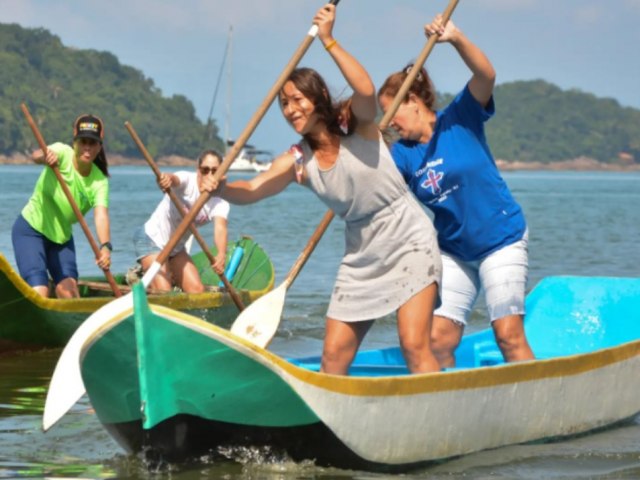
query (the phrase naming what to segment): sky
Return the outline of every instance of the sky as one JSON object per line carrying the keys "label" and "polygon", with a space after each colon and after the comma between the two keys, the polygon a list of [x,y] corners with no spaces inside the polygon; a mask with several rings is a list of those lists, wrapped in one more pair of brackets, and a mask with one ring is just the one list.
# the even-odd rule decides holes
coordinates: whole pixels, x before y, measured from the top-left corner
{"label": "sky", "polygon": [[[204,121],[209,115],[230,30],[233,29],[230,54],[220,82],[213,112],[222,133],[228,131],[231,138],[238,136],[248,123],[304,38],[322,1],[302,0],[54,0],[0,0],[0,23],[16,23],[25,27],[42,27],[61,38],[65,46],[111,52],[124,64],[138,69],[158,87],[164,96],[184,95],[193,103],[198,116]],[[519,80],[543,79],[565,89],[576,89],[602,97],[615,98],[621,105],[640,108],[640,0],[460,0],[452,18],[455,24],[486,53],[496,69],[498,84]],[[447,7],[448,0],[341,0],[333,36],[365,66],[377,87],[392,73],[416,58],[426,43],[422,26]],[[425,63],[439,92],[458,93],[471,74],[450,44],[438,44]],[[253,146],[279,154],[298,140],[283,118],[278,106],[274,103],[249,140]],[[344,94],[346,83],[317,39],[299,65],[316,68],[325,78],[334,94]]]}

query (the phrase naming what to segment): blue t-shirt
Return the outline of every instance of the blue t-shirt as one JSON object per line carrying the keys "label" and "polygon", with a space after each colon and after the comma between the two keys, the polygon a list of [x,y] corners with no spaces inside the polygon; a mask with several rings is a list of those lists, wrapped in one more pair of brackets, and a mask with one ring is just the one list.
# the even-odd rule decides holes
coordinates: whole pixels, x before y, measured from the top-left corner
{"label": "blue t-shirt", "polygon": [[418,199],[434,213],[434,225],[438,232],[438,240],[441,250],[466,261],[478,260],[497,250],[521,239],[526,229],[526,222],[521,208],[512,196],[496,165],[485,138],[484,124],[495,112],[493,97],[485,108],[476,100],[466,86],[446,108],[438,112],[433,135],[427,144],[402,139],[393,145],[392,154],[397,166],[409,187]]}

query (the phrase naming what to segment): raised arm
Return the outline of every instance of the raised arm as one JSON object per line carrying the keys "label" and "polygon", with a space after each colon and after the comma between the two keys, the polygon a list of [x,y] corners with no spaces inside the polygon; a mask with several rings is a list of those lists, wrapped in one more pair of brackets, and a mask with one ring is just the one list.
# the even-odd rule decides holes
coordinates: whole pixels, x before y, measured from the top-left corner
{"label": "raised arm", "polygon": [[332,32],[335,20],[336,5],[328,4],[319,10],[314,18],[314,23],[319,26],[318,36],[328,52],[334,60],[353,92],[351,107],[353,113],[358,120],[360,125],[364,127],[369,124],[375,126],[375,119],[377,112],[375,92],[375,87],[368,73],[361,64],[334,39]]}
{"label": "raised arm", "polygon": [[487,105],[492,95],[496,77],[496,73],[491,63],[485,54],[458,29],[450,19],[444,27],[442,24],[442,15],[438,15],[432,23],[425,25],[425,33],[428,37],[435,34],[439,35],[438,42],[447,42],[454,46],[460,56],[472,73],[472,76],[469,82],[469,88],[471,93],[478,102],[484,106]]}
{"label": "raised arm", "polygon": [[215,194],[234,204],[247,204],[254,203],[265,198],[275,195],[280,192],[295,180],[295,170],[294,168],[295,158],[292,153],[287,152],[274,160],[270,168],[266,171],[249,180],[240,180],[222,185]]}

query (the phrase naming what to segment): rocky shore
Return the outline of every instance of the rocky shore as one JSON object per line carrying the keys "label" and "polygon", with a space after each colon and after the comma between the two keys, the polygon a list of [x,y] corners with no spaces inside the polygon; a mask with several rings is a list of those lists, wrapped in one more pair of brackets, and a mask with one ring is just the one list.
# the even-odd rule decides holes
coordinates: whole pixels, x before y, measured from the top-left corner
{"label": "rocky shore", "polygon": [[538,170],[561,171],[640,171],[640,164],[627,162],[623,163],[604,163],[588,157],[580,157],[570,160],[551,162],[547,163],[539,162],[508,161],[499,159],[495,161],[500,170],[507,171]]}
{"label": "rocky shore", "polygon": [[[588,157],[579,157],[575,159],[547,163],[539,162],[510,161],[499,159],[495,161],[500,170],[507,171],[547,170],[552,171],[640,171],[640,163],[621,162],[617,163],[604,163]],[[194,160],[174,155],[155,158],[158,165],[163,166],[194,166]],[[145,159],[139,158],[129,158],[118,155],[110,154],[108,158],[110,166],[135,165],[146,165]],[[0,165],[7,164],[15,165],[32,163],[25,154],[17,153],[9,156],[0,155]]]}
{"label": "rocky shore", "polygon": [[[175,156],[165,156],[154,159],[159,166],[194,166],[194,160],[185,157]],[[108,158],[109,166],[138,165],[147,165],[146,161],[141,158],[129,158],[114,154],[108,154]],[[29,157],[21,153],[17,153],[9,156],[0,155],[0,165],[7,164],[13,165],[30,164],[32,163]]]}

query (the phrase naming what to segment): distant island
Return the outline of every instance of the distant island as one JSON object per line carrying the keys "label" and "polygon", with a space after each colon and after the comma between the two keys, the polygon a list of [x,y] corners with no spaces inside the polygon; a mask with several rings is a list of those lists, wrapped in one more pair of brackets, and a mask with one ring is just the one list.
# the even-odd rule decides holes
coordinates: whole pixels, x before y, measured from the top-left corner
{"label": "distant island", "polygon": [[[631,171],[640,171],[640,163],[606,163],[585,157],[581,157],[572,160],[549,162],[531,162],[509,161],[497,159],[496,164],[501,171],[533,171],[537,170],[560,171],[616,171],[620,172]],[[184,157],[174,155],[159,157],[155,159],[158,166],[183,167],[194,168],[194,160]],[[118,155],[108,155],[110,167],[127,166],[146,166],[146,160],[139,158],[128,158]],[[32,163],[25,154],[14,154],[10,156],[0,155],[0,165],[20,165]]]}
{"label": "distant island", "polygon": [[[0,164],[20,164],[30,162],[24,153],[36,149],[36,142],[22,115],[19,103],[26,101],[45,138],[53,141],[69,139],[72,121],[79,112],[92,112],[102,117],[108,133],[107,154],[112,166],[144,164],[138,149],[123,125],[126,120],[131,121],[150,154],[162,165],[190,166],[199,152],[207,147],[225,151],[217,123],[212,119],[203,123],[197,116],[193,104],[183,95],[164,97],[153,81],[133,67],[124,65],[111,53],[65,47],[57,36],[42,28],[30,29],[14,24],[0,24],[0,55],[3,59],[0,71]],[[503,170],[599,170],[640,171],[640,109],[622,106],[612,98],[600,98],[577,89],[564,90],[543,80],[529,80],[499,84],[495,89],[496,116],[486,124],[486,134],[497,164]],[[437,103],[443,107],[453,98],[451,94],[439,94]]]}
{"label": "distant island", "polygon": [[503,171],[531,171],[538,170],[561,171],[606,171],[629,172],[640,171],[640,163],[632,163],[628,164],[620,163],[606,163],[597,161],[597,160],[585,157],[580,157],[572,160],[549,162],[545,163],[541,162],[528,162],[514,161],[496,160],[497,167]]}
{"label": "distant island", "polygon": [[[195,167],[195,163],[194,159],[183,157],[175,155],[169,156],[161,156],[153,159],[159,166],[190,167]],[[108,162],[110,167],[125,166],[147,166],[146,162],[143,158],[127,157],[117,154],[111,154],[107,153]],[[20,165],[33,164],[29,157],[22,153],[15,153],[7,156],[0,154],[0,165]]]}

